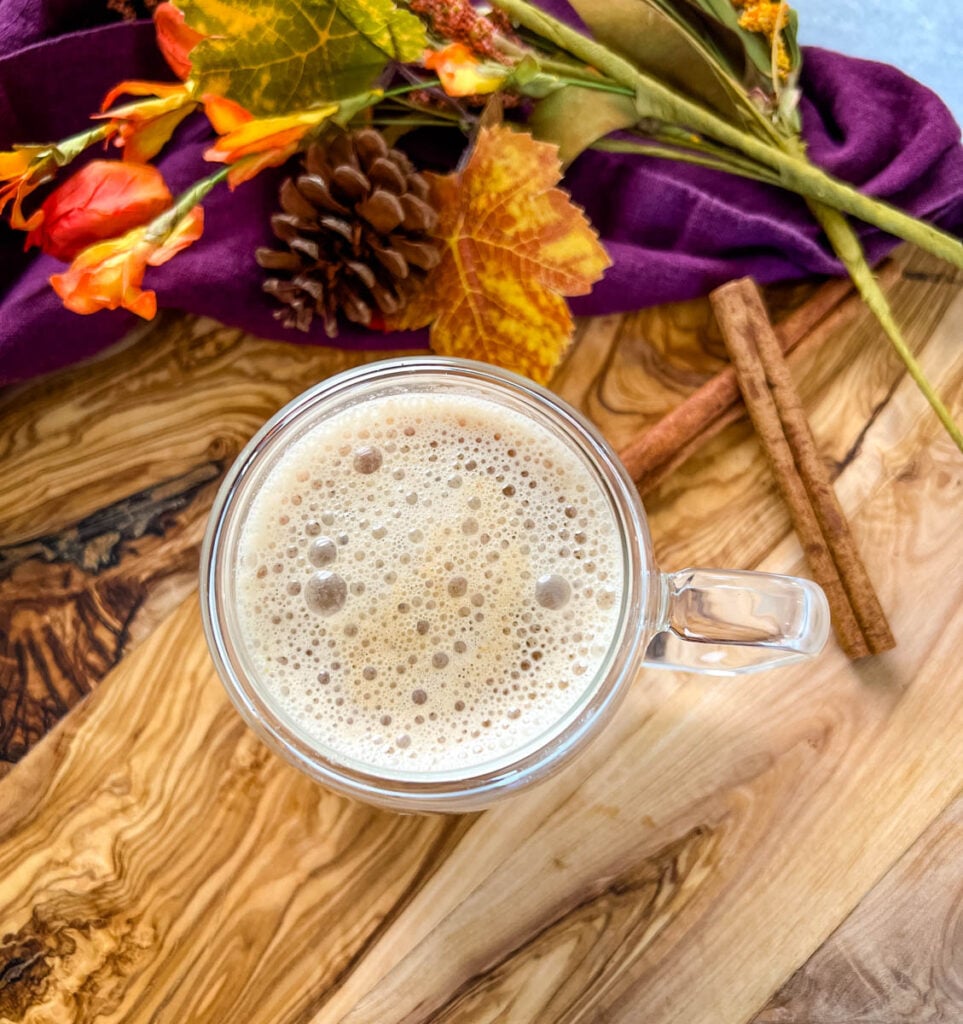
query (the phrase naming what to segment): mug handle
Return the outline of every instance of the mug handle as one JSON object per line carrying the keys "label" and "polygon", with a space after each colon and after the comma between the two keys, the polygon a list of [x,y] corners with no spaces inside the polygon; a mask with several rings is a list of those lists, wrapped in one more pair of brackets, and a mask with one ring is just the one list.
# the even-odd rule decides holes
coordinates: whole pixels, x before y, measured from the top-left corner
{"label": "mug handle", "polygon": [[722,676],[744,674],[812,657],[822,650],[830,629],[830,612],[823,590],[811,581],[789,576],[750,571],[727,571],[692,568],[656,575],[656,584],[661,586],[660,612],[644,658],[644,665]]}

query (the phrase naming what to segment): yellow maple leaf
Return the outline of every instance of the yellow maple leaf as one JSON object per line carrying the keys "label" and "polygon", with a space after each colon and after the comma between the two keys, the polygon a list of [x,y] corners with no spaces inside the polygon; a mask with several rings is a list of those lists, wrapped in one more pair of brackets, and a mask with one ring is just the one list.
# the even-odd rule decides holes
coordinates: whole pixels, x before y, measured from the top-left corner
{"label": "yellow maple leaf", "polygon": [[568,194],[555,186],[562,176],[557,147],[503,126],[481,129],[465,168],[449,175],[426,174],[439,217],[432,234],[443,242],[441,260],[403,311],[386,322],[389,329],[409,329],[431,324],[431,346],[436,353],[488,361],[526,375],[541,383],[547,382],[572,339],[573,321],[564,297],[587,293],[611,263],[582,210],[573,204]]}

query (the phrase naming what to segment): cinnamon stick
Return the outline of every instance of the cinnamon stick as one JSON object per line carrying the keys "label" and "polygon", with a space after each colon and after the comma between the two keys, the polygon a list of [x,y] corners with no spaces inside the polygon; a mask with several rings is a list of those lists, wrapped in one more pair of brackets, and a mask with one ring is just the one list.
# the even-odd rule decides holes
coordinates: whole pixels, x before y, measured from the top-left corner
{"label": "cinnamon stick", "polygon": [[[734,368],[728,366],[700,387],[674,409],[619,452],[620,457],[643,495],[654,489],[668,475],[729,424],[742,417],[744,410]],[[794,311],[775,328],[782,349],[785,353],[812,351],[864,312],[866,307],[848,279],[834,279],[821,286],[807,302]],[[900,272],[898,264],[891,259],[881,267],[879,281],[885,285],[895,281]]]}
{"label": "cinnamon stick", "polygon": [[896,646],[887,620],[854,542],[848,522],[837,499],[825,465],[820,456],[784,356],[755,283],[749,277],[717,288],[710,298],[737,373],[739,385],[752,420],[790,510],[791,516],[813,574],[826,592],[836,633],[844,650],[852,659],[878,653]]}

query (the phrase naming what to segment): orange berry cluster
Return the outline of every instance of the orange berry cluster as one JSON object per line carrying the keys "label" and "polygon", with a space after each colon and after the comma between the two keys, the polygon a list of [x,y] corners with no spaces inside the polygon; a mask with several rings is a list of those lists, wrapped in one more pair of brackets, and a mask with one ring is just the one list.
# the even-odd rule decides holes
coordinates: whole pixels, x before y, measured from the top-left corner
{"label": "orange berry cluster", "polygon": [[[742,9],[738,25],[748,31],[765,35],[771,44],[785,23],[789,8],[785,2],[772,2],[772,0],[733,0],[734,5]],[[782,38],[776,38],[776,53],[777,67],[782,78],[790,71],[789,57]]]}

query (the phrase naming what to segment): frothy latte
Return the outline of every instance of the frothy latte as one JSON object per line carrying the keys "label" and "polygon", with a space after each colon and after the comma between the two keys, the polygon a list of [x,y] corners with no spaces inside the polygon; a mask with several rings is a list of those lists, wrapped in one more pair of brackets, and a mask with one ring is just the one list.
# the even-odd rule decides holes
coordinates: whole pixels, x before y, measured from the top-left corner
{"label": "frothy latte", "polygon": [[622,597],[622,550],[618,525],[604,495],[578,455],[553,433],[530,418],[482,397],[426,393],[384,395],[341,410],[288,445],[267,473],[240,526],[235,591],[242,644],[264,697],[310,742],[378,769],[424,772],[470,769],[525,747],[559,722],[594,682],[614,639]]}

